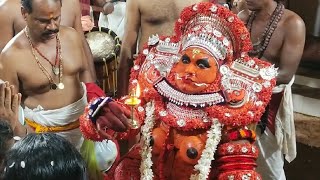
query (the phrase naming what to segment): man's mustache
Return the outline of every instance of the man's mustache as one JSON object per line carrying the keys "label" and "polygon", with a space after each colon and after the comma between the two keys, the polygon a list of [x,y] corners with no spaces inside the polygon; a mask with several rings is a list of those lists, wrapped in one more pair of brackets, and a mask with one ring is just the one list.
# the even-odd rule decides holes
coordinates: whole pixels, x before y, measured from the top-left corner
{"label": "man's mustache", "polygon": [[59,29],[54,29],[56,30],[49,30],[43,33],[44,35],[48,35],[55,34],[59,32]]}

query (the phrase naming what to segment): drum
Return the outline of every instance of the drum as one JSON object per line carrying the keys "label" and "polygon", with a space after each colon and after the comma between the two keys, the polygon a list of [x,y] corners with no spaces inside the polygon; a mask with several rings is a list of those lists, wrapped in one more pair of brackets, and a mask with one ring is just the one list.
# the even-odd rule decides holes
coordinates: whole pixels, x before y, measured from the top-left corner
{"label": "drum", "polygon": [[121,42],[118,36],[111,30],[107,28],[101,27],[94,27],[91,31],[86,33],[85,36],[91,50],[93,56],[98,84],[104,91],[108,96],[116,96],[117,74],[118,66],[119,62],[118,61],[118,57],[120,50],[121,46]]}

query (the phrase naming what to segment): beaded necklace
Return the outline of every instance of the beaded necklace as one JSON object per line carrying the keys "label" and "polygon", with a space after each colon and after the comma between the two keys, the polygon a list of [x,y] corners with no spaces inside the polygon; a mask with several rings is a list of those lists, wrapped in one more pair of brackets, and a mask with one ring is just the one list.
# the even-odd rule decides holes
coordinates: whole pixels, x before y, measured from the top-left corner
{"label": "beaded necklace", "polygon": [[[258,42],[253,44],[253,51],[252,49],[249,53],[250,56],[255,56],[259,58],[261,58],[268,45],[273,34],[284,12],[284,5],[280,3],[277,3],[277,5],[271,16],[271,17],[264,30],[264,31],[261,36],[261,41]],[[251,35],[252,25],[254,20],[256,16],[256,12],[252,12],[249,17],[247,24],[247,28]]]}
{"label": "beaded necklace", "polygon": [[[24,30],[24,32],[28,40],[29,44],[31,48],[32,53],[40,69],[43,73],[48,79],[49,81],[50,89],[56,90],[57,88],[60,89],[64,89],[64,85],[62,81],[63,71],[62,61],[61,50],[61,45],[60,40],[58,36],[58,34],[56,38],[57,40],[57,56],[59,56],[59,60],[57,60],[55,61],[59,61],[59,67],[57,71],[57,75],[59,75],[59,78],[58,83],[55,83],[51,75],[47,69],[42,65],[35,53],[37,51],[32,43],[31,39],[28,34],[28,31],[27,26]],[[45,60],[49,61],[51,65],[52,65],[50,61],[45,58]],[[39,54],[42,56],[42,55],[40,52]],[[53,72],[55,75],[54,69]]]}
{"label": "beaded necklace", "polygon": [[59,63],[58,65],[59,61],[58,54],[59,54],[58,41],[58,37],[56,37],[56,51],[55,62],[53,63],[38,50],[40,49],[38,49],[32,45],[33,47],[40,56],[44,59],[51,64],[52,68],[52,71],[56,76],[59,75]]}

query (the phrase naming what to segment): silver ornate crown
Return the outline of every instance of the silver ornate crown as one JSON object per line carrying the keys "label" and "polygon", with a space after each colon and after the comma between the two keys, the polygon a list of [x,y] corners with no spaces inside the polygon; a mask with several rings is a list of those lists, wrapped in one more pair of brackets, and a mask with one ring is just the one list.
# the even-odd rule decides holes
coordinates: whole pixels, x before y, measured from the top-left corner
{"label": "silver ornate crown", "polygon": [[185,26],[184,33],[185,35],[182,40],[182,48],[185,49],[189,47],[196,46],[201,47],[207,50],[212,55],[217,59],[224,60],[229,53],[233,53],[233,48],[234,38],[232,34],[226,25],[226,23],[218,16],[213,14],[209,16],[200,14],[195,17]]}
{"label": "silver ornate crown", "polygon": [[169,37],[167,38],[163,41],[164,40],[159,40],[159,43],[156,48],[159,52],[164,52],[168,53],[177,54],[179,52],[180,48],[180,43],[177,43],[171,42],[171,40]]}
{"label": "silver ornate crown", "polygon": [[[203,33],[199,34],[191,33],[193,34],[189,34],[183,38],[182,43],[182,49],[184,50],[189,47],[195,47],[193,46],[200,47],[201,47],[205,49],[213,56],[217,59],[222,60],[226,58],[227,52],[227,47],[223,42],[223,41],[218,40],[216,37],[210,34],[205,34]],[[224,42],[228,43],[229,41],[226,39]]]}

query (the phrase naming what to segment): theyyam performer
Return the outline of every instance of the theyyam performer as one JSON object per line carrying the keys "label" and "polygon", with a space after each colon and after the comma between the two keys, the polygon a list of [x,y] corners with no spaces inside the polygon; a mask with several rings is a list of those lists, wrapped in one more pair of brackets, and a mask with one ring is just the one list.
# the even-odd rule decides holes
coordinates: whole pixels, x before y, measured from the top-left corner
{"label": "theyyam performer", "polygon": [[[45,132],[58,134],[71,142],[81,153],[90,166],[88,169],[91,179],[99,180],[101,174],[101,170],[107,170],[112,166],[108,166],[108,161],[110,165],[116,160],[117,150],[116,143],[111,141],[95,142],[84,140],[82,134],[79,129],[79,118],[84,112],[86,106],[90,100],[95,97],[99,97],[104,95],[104,91],[94,83],[94,79],[91,74],[79,33],[72,28],[60,25],[62,9],[63,5],[61,0],[21,0],[21,5],[17,4],[21,10],[21,19],[26,26],[12,38],[3,49],[0,54],[0,78],[8,82],[13,86],[12,90],[13,94],[21,92],[21,110],[19,114],[19,119],[22,124],[27,124],[24,126],[20,126],[16,123],[19,128],[19,136],[24,136],[30,132],[41,133]],[[26,162],[25,166],[33,166],[34,164]],[[110,110],[115,109],[110,102]],[[100,154],[104,154],[104,158],[100,158]]]}
{"label": "theyyam performer", "polygon": [[[234,14],[224,7],[210,3],[200,3],[188,7],[183,10],[175,25],[175,36],[165,37],[152,36],[142,52],[138,57],[131,71],[130,90],[142,89],[140,97],[141,103],[134,108],[134,118],[141,126],[138,130],[130,127],[124,132],[116,132],[124,125],[120,122],[99,118],[95,119],[92,114],[100,102],[110,98],[102,97],[94,101],[87,107],[86,112],[80,119],[82,131],[87,138],[98,141],[107,138],[132,138],[140,132],[141,137],[139,141],[121,160],[110,173],[114,173],[114,179],[220,179],[261,179],[259,175],[255,170],[258,153],[257,149],[253,144],[255,137],[254,127],[259,120],[270,98],[272,89],[275,85],[276,68],[269,63],[255,58],[250,58],[247,53],[252,48],[248,31],[244,25]],[[128,107],[119,100],[123,107]]]}

